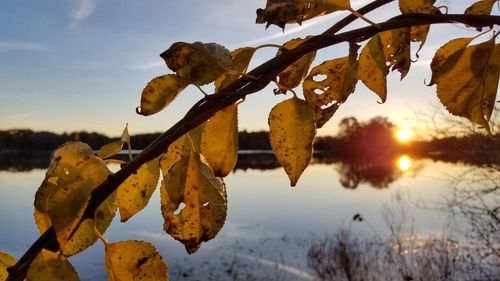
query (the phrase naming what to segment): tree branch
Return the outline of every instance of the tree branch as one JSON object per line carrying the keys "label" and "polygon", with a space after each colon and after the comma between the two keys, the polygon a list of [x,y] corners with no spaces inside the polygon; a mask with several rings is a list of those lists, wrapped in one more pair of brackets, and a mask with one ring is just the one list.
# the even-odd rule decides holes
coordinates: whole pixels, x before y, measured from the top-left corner
{"label": "tree branch", "polygon": [[[500,24],[500,16],[450,15],[407,14],[396,17],[375,26],[369,26],[338,34],[334,34],[357,18],[350,15],[333,26],[322,34],[311,38],[296,48],[286,52],[269,60],[235,81],[218,93],[203,98],[190,109],[185,116],[146,148],[130,162],[94,189],[90,201],[80,222],[93,216],[94,212],[102,202],[117,189],[119,185],[123,182],[143,164],[156,158],[166,151],[169,145],[179,138],[207,120],[218,111],[234,103],[248,95],[259,91],[264,88],[283,70],[309,52],[317,50],[343,42],[361,42],[382,31],[417,25],[444,23],[460,23],[475,27],[491,26]],[[14,266],[10,267],[8,281],[24,280],[29,266],[38,253],[44,248],[54,251],[58,250],[54,229],[50,228],[39,237]],[[359,13],[364,14],[394,0],[377,0],[360,9]],[[253,76],[257,79],[249,79]]]}

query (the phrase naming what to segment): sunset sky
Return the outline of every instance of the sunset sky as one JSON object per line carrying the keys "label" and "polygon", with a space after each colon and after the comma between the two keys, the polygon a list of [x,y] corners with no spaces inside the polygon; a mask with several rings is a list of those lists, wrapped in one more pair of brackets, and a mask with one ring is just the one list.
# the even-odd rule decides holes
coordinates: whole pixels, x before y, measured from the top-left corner
{"label": "sunset sky", "polygon": [[[95,131],[109,135],[118,135],[128,122],[131,134],[163,131],[176,122],[202,95],[195,87],[189,87],[167,110],[150,117],[137,116],[135,109],[139,104],[141,90],[149,80],[156,76],[170,72],[158,55],[176,41],[195,42],[216,42],[230,49],[245,46],[256,46],[269,43],[281,44],[293,38],[320,33],[348,13],[340,12],[305,22],[300,28],[297,24],[288,25],[284,34],[275,25],[265,30],[264,25],[255,24],[255,9],[265,7],[265,0],[232,1],[228,0],[196,1],[146,0],[74,0],[56,1],[55,0],[0,1],[0,129],[24,128],[53,131],[60,133],[80,130]],[[381,114],[401,126],[410,125],[416,111],[423,111],[438,103],[434,87],[426,87],[423,82],[430,79],[429,63],[437,47],[456,37],[476,35],[475,30],[460,26],[442,25],[433,27],[419,61],[411,66],[409,75],[401,83],[397,72],[392,73],[388,82],[389,93],[387,102],[383,105],[377,104],[378,98],[359,82],[356,91],[340,109],[331,121],[321,130],[320,134],[333,133],[342,117],[354,116],[361,121]],[[267,129],[267,115],[272,106],[287,97],[273,95],[271,85],[266,90],[251,96],[240,106],[240,128],[252,131]],[[320,51],[315,64],[347,54],[346,44]],[[398,12],[396,2],[366,16],[374,21],[381,21]],[[436,6],[449,4],[451,13],[462,13],[473,1],[437,1]],[[267,48],[259,51],[252,61],[251,68],[274,56],[276,50]],[[358,8],[370,1],[351,1],[353,8]],[[351,27],[365,25],[362,21]]]}

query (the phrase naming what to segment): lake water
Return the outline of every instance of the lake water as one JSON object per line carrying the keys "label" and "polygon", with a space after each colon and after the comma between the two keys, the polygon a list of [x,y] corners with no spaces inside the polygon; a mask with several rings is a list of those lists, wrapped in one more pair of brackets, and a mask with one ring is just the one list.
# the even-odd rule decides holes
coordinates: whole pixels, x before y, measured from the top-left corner
{"label": "lake water", "polygon": [[[473,229],[466,217],[450,213],[454,208],[449,204],[468,190],[482,190],[497,185],[500,180],[498,168],[488,168],[422,159],[418,160],[402,155],[382,165],[359,165],[316,158],[304,173],[296,187],[290,187],[287,176],[271,157],[263,153],[258,154],[241,154],[238,169],[225,179],[228,196],[228,215],[224,227],[215,239],[206,243],[193,255],[186,254],[183,246],[165,233],[162,228],[163,220],[160,213],[159,192],[155,192],[148,207],[124,224],[115,219],[105,235],[109,241],[136,239],[152,242],[168,262],[170,280],[316,280],[322,274],[313,257],[323,245],[324,253],[328,252],[328,241],[334,241],[344,230],[361,241],[378,241],[377,249],[393,249],[397,256],[411,255],[417,261],[419,248],[414,245],[423,245],[429,241],[453,240],[452,247],[460,249],[465,245],[482,243],[467,233]],[[0,174],[0,250],[8,252],[19,258],[39,235],[32,218],[34,193],[44,177],[43,166],[47,164],[43,161],[33,166],[3,165]],[[99,242],[71,260],[83,280],[105,280],[103,248]],[[488,276],[500,275],[500,252],[478,264]],[[483,197],[486,207],[500,206],[498,190]],[[500,251],[499,230],[497,225],[489,242]],[[396,236],[402,241],[396,249],[392,242]],[[457,273],[467,266],[466,262],[457,266]],[[377,251],[362,249],[368,257]],[[402,248],[405,241],[414,243],[406,249]],[[414,265],[408,272],[420,270],[419,265]],[[323,260],[335,260],[323,256]]]}

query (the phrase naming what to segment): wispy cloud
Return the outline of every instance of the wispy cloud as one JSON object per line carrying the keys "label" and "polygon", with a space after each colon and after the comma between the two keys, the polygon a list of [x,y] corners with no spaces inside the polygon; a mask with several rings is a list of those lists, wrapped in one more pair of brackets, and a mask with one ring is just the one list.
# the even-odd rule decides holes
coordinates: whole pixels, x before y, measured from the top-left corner
{"label": "wispy cloud", "polygon": [[95,0],[78,0],[77,3],[78,1],[76,8],[70,15],[73,21],[71,26],[75,28],[78,24],[78,23],[86,19],[92,15],[95,11],[97,6]]}
{"label": "wispy cloud", "polygon": [[136,70],[142,70],[140,71],[155,69],[163,67],[167,67],[165,66],[165,62],[161,61],[156,61],[154,62],[142,63],[129,66],[129,69]]}
{"label": "wispy cloud", "polygon": [[13,51],[17,50],[32,51],[47,51],[50,49],[45,44],[37,42],[21,41],[13,41],[7,40],[5,41],[0,41],[0,52],[3,51]]}

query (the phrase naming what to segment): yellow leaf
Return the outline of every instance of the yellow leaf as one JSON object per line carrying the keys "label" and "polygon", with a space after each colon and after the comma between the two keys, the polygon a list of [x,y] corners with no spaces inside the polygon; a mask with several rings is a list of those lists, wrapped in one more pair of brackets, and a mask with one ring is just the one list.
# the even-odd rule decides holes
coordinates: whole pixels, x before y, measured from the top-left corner
{"label": "yellow leaf", "polygon": [[483,0],[475,3],[469,7],[465,10],[464,14],[475,15],[488,15],[491,13],[493,5],[499,0]]}
{"label": "yellow leaf", "polygon": [[252,57],[256,50],[256,48],[248,47],[240,48],[235,50],[230,53],[232,61],[231,72],[225,73],[218,78],[215,82],[215,92],[218,92],[239,78],[241,74],[245,73],[247,69]]}
{"label": "yellow leaf", "polygon": [[105,245],[105,249],[106,269],[109,281],[131,281],[135,280],[150,281],[164,280],[168,281],[168,272],[166,263],[153,245],[145,241],[127,240]]}
{"label": "yellow leaf", "polygon": [[120,140],[116,141],[114,141],[108,144],[102,146],[99,151],[98,156],[103,159],[107,158],[116,154],[120,152],[122,149],[124,142]]}
{"label": "yellow leaf", "polygon": [[63,256],[57,253],[56,253],[43,249],[32,262],[27,273],[27,281],[46,281],[51,280],[58,281],[56,280],[67,281],[76,281],[80,280],[77,273],[73,267],[67,259]]}
{"label": "yellow leaf", "polygon": [[176,72],[177,76],[185,79],[191,83],[201,86],[202,85],[212,82],[225,72],[230,69],[232,62],[230,52],[222,46],[215,43],[209,43],[195,42],[191,44],[183,42],[176,42],[166,51],[160,55],[165,61],[167,65],[171,70]]}
{"label": "yellow leaf", "polygon": [[[287,89],[292,89],[300,85],[300,84],[306,76],[309,70],[311,65],[314,60],[316,55],[316,51],[307,54],[297,61],[290,65],[284,70],[278,74],[278,85],[279,83],[278,91],[282,93],[286,93]],[[277,56],[285,51],[283,50],[290,50],[295,48],[308,39],[295,38],[285,43],[278,51]]]}
{"label": "yellow leaf", "polygon": [[67,243],[63,251],[64,256],[71,256],[81,252],[94,244],[98,238],[94,231],[94,224],[99,232],[100,233],[104,233],[114,218],[117,208],[116,192],[114,192],[97,208],[94,218],[85,219],[76,230]]}
{"label": "yellow leaf", "polygon": [[189,155],[192,149],[191,140],[193,144],[196,151],[201,151],[201,140],[203,128],[203,124],[188,132],[190,139],[185,135],[181,137],[169,146],[166,152],[160,158],[160,167],[164,176],[168,174],[168,172],[174,163],[175,163],[183,157]]}
{"label": "yellow leaf", "polygon": [[201,141],[201,152],[210,166],[213,170],[215,175],[219,177],[223,177],[229,174],[236,164],[238,156],[238,135],[237,112],[237,105],[234,104],[226,108],[215,113],[206,123],[203,130]]}
{"label": "yellow leaf", "polygon": [[[330,119],[341,104],[346,101],[349,95],[354,92],[358,77],[358,71],[357,50],[358,46],[350,48],[350,55],[345,57],[326,61],[319,65],[313,68],[304,81],[303,86],[303,93],[307,102],[314,110],[316,122],[316,128],[320,128]],[[319,80],[322,76],[326,77],[322,80]]]}
{"label": "yellow leaf", "polygon": [[191,254],[195,252],[200,246],[201,242],[207,241],[215,237],[222,227],[225,221],[227,209],[226,193],[224,183],[220,178],[216,178],[211,169],[202,159],[200,154],[193,151],[191,151],[189,155],[184,157],[175,163],[163,180],[161,188],[161,204],[162,214],[164,218],[164,230],[174,238],[184,244],[187,252]]}
{"label": "yellow leaf", "polygon": [[[97,238],[93,231],[94,219],[87,219],[75,230],[76,224],[81,216],[90,196],[90,192],[107,178],[110,173],[105,164],[101,159],[93,155],[92,151],[88,145],[78,142],[69,142],[56,149],[51,157],[50,165],[45,178],[35,196],[35,222],[42,233],[50,227],[54,226],[60,247],[65,255],[71,255],[81,251],[94,243]],[[98,208],[97,217],[99,230],[103,233],[113,218],[116,209],[115,196],[111,196]],[[91,228],[87,225],[86,221],[91,222]],[[74,231],[73,237],[68,236]]]}
{"label": "yellow leaf", "polygon": [[316,132],[314,112],[305,101],[293,96],[292,98],[284,101],[278,104],[271,110],[268,121],[270,128],[270,140],[273,152],[280,163],[284,168],[291,182],[291,186],[295,186],[300,176],[310,162],[312,155],[313,143]]}
{"label": "yellow leaf", "polygon": [[410,28],[399,28],[401,29],[396,29],[382,32],[379,34],[383,48],[384,53],[386,60],[389,64],[389,67],[392,66],[392,71],[397,70],[401,73],[401,79],[403,79],[409,71],[411,63],[410,44]]}
{"label": "yellow leaf", "polygon": [[140,110],[136,111],[140,114],[146,116],[154,114],[160,111],[171,103],[188,84],[188,81],[177,76],[177,75],[172,74],[165,75],[159,76],[151,80],[142,91],[141,96],[141,101]]}
{"label": "yellow leaf", "polygon": [[92,182],[89,180],[85,181],[81,180],[76,180],[65,183],[62,183],[50,194],[48,202],[48,212],[52,225],[54,228],[60,249],[64,249],[64,247],[77,225],[84,212],[90,198],[92,187]]}
{"label": "yellow leaf", "polygon": [[296,23],[300,24],[304,21],[340,10],[347,10],[351,9],[349,0],[306,0],[308,1],[300,0],[267,0],[265,9],[258,9],[256,23],[263,24],[261,23],[266,23],[266,28],[273,24],[284,29],[285,25],[288,23]]}
{"label": "yellow leaf", "polygon": [[[431,63],[432,76],[430,81],[429,86],[435,84],[436,77],[438,76],[440,72],[444,72],[449,71],[445,69],[441,71],[442,65],[453,55],[460,52],[463,52],[470,43],[474,38],[473,37],[469,38],[460,38],[454,39],[448,42],[437,50],[435,54]],[[447,67],[452,67],[460,57],[458,54],[457,56],[453,56],[453,62],[448,60]]]}
{"label": "yellow leaf", "polygon": [[387,95],[387,86],[386,77],[389,72],[385,57],[381,40],[379,34],[370,39],[363,49],[359,58],[358,77],[368,88],[374,92],[381,98],[381,102],[385,102]]}
{"label": "yellow leaf", "polygon": [[9,253],[0,252],[0,281],[4,281],[7,279],[8,275],[8,273],[7,268],[13,266],[16,262],[15,258],[8,254]]}
{"label": "yellow leaf", "polygon": [[472,122],[484,126],[489,133],[491,133],[488,122],[492,114],[497,92],[500,70],[500,46],[495,44],[494,39],[487,42],[467,47],[463,52],[456,52],[447,59],[442,65],[436,79],[438,97],[450,113],[467,118]]}
{"label": "yellow leaf", "polygon": [[399,0],[399,4],[400,10],[403,14],[414,13],[421,13],[427,11],[434,11],[436,8],[433,6],[436,1],[437,0]]}
{"label": "yellow leaf", "polygon": [[118,204],[122,222],[126,221],[135,214],[144,208],[148,203],[158,183],[159,175],[159,161],[157,158],[144,164],[137,170],[137,172],[129,176],[118,188]]}

